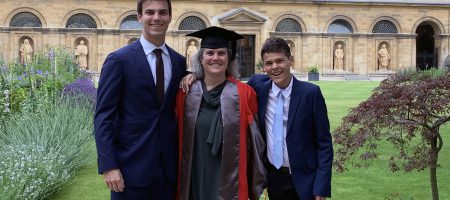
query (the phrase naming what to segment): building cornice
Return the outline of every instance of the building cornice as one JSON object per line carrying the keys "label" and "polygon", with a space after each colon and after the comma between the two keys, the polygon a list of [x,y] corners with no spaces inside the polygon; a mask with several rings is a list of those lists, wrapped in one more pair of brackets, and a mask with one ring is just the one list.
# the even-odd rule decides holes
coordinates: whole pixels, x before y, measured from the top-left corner
{"label": "building cornice", "polygon": [[[308,4],[331,5],[340,5],[338,4],[347,5],[363,5],[368,6],[366,5],[377,6],[400,6],[423,7],[450,7],[450,2],[447,0],[375,0],[316,0],[195,0],[195,2],[202,2],[223,3],[221,2],[228,3],[233,3],[231,2],[240,3],[257,3],[286,4]],[[194,2],[191,0],[171,0],[174,2]]]}

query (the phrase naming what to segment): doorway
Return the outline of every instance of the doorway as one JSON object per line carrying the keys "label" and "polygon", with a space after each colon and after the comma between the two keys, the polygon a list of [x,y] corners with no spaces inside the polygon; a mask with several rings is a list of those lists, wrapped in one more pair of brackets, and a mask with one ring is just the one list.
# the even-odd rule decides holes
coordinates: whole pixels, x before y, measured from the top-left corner
{"label": "doorway", "polygon": [[240,71],[241,79],[246,79],[254,75],[255,73],[255,35],[243,35],[244,39],[238,40],[237,47],[237,54],[236,58],[240,67]]}
{"label": "doorway", "polygon": [[417,27],[416,34],[417,34],[416,41],[416,66],[417,70],[427,70],[433,67],[437,69],[437,63],[438,57],[437,50],[435,47],[435,37],[434,39],[435,32],[432,26],[425,22],[421,24]]}

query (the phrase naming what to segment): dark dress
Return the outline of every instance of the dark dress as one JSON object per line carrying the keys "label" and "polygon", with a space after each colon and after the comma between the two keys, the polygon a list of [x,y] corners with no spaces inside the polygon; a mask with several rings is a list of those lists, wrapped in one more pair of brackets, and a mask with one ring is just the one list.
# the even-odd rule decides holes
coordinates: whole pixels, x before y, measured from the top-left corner
{"label": "dark dress", "polygon": [[219,198],[219,189],[221,165],[221,148],[223,132],[222,131],[222,125],[220,105],[220,97],[226,82],[206,92],[206,88],[203,82],[203,95],[201,104],[195,126],[194,146],[193,155],[191,179],[191,194],[190,199],[195,200],[215,200]]}

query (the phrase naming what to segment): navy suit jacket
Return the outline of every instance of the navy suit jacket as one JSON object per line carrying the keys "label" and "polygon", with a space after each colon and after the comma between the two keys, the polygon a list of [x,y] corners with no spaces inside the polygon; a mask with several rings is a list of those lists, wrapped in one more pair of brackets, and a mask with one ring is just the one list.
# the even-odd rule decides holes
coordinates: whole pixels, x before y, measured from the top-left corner
{"label": "navy suit jacket", "polygon": [[178,142],[176,129],[175,106],[175,98],[181,78],[186,75],[186,62],[184,57],[168,47],[172,66],[172,76],[162,106],[158,106],[157,91],[150,67],[140,41],[136,40],[135,42],[108,55],[102,67],[98,89],[96,110],[94,120],[95,135],[98,157],[98,173],[113,169],[120,169],[126,186],[142,186],[149,185],[158,164],[162,162],[165,176],[169,182],[175,183],[177,179],[178,155]]}
{"label": "navy suit jacket", "polygon": [[[300,81],[294,77],[293,82],[289,109],[287,127],[286,141],[290,166],[294,185],[300,199],[313,199],[314,195],[327,197],[331,197],[331,183],[333,152],[332,142],[327,114],[326,104],[319,87],[311,83]],[[265,119],[266,111],[269,94],[272,84],[271,79],[265,75],[255,75],[249,80],[248,84],[254,88],[258,97],[258,103],[259,119],[261,123],[261,130],[266,140]]]}

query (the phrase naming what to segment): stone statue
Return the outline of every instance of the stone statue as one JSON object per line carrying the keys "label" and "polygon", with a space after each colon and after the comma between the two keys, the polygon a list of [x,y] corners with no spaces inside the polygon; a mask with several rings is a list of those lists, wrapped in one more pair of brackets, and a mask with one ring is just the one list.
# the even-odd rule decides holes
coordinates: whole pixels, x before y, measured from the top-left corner
{"label": "stone statue", "polygon": [[76,48],[75,52],[76,62],[82,70],[86,70],[87,68],[87,59],[88,49],[86,45],[84,45],[84,41],[82,39],[79,44]]}
{"label": "stone statue", "polygon": [[25,64],[30,62],[31,61],[31,57],[33,52],[33,49],[28,39],[25,39],[21,45],[19,50],[20,54],[20,60],[22,64]]}
{"label": "stone statue", "polygon": [[194,41],[191,41],[190,46],[188,46],[186,53],[186,58],[188,69],[192,68],[191,67],[192,58],[194,54],[198,52],[197,46],[196,46]]}
{"label": "stone statue", "polygon": [[295,54],[295,49],[293,44],[289,43],[288,44],[288,45],[290,49],[291,55],[294,56]]}
{"label": "stone statue", "polygon": [[344,59],[344,52],[341,44],[338,44],[336,49],[334,53],[335,58],[334,63],[334,70],[337,71],[342,71],[344,66],[343,57]]}
{"label": "stone statue", "polygon": [[388,69],[390,58],[390,56],[386,47],[386,44],[382,44],[381,48],[378,51],[378,64],[379,70],[382,70],[387,71]]}

